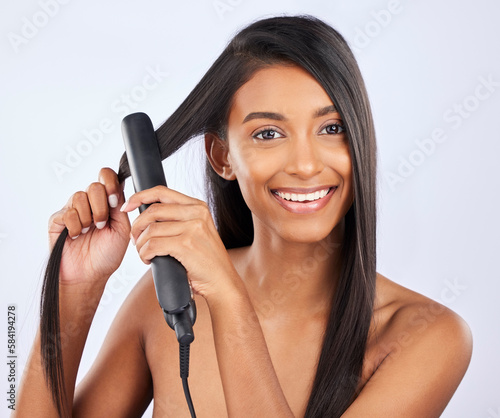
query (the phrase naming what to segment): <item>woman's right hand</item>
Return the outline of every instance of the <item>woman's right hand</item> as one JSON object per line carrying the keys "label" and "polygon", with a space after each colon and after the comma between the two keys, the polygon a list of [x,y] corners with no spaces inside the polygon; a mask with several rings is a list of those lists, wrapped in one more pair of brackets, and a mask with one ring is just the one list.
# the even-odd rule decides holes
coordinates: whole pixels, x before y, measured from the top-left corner
{"label": "woman's right hand", "polygon": [[119,184],[117,175],[111,168],[102,168],[99,173],[99,182],[91,183],[86,191],[73,194],[64,208],[52,215],[49,221],[49,242],[51,251],[64,228],[68,228],[68,236],[64,245],[60,271],[60,284],[83,284],[104,286],[107,280],[120,265],[130,240],[130,223],[127,213],[119,211],[124,202],[123,184]]}

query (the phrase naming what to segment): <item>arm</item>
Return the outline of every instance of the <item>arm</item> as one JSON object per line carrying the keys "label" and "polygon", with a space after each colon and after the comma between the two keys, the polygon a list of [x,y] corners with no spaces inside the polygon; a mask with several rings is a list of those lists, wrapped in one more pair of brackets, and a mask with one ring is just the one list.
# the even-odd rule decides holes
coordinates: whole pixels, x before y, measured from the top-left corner
{"label": "arm", "polygon": [[290,417],[294,416],[287,402],[273,366],[258,318],[241,279],[236,273],[233,280],[234,286],[219,290],[211,296],[206,297],[210,311],[217,357],[228,414],[228,416],[241,416],[243,410],[246,416],[255,416]]}
{"label": "arm", "polygon": [[434,322],[418,317],[416,309],[407,309],[398,320],[405,324],[418,325],[417,329],[402,328],[397,335],[397,346],[381,364],[366,384],[357,398],[342,416],[344,418],[353,418],[364,416],[387,418],[405,417],[410,418],[439,417],[453,395],[464,375],[470,362],[472,350],[472,338],[470,330],[464,320],[448,309],[443,307],[443,311],[436,317]]}
{"label": "arm", "polygon": [[[148,277],[145,276],[131,292],[115,318],[97,358],[89,372],[75,391],[75,383],[79,365],[90,325],[102,293],[86,291],[80,287],[61,289],[61,339],[63,347],[64,367],[68,407],[72,409],[73,417],[100,416],[127,417],[136,416],[140,417],[152,399],[152,386],[151,377],[142,346],[141,320],[142,322],[141,308]],[[57,411],[51,400],[51,395],[44,378],[41,368],[40,341],[38,333],[23,379],[23,383],[20,389],[17,409],[13,417],[52,417],[57,416]]]}
{"label": "arm", "polygon": [[[50,276],[47,283],[59,280],[59,313],[61,334],[57,336],[61,341],[65,396],[61,401],[66,411],[71,411],[76,377],[82,353],[90,326],[107,281],[121,263],[129,241],[130,224],[127,215],[120,212],[118,205],[124,201],[123,188],[119,183],[115,172],[107,167],[99,172],[99,182],[92,183],[85,192],[77,192],[69,200],[65,207],[51,217],[49,223],[49,243],[51,249],[63,230],[67,227],[68,233],[60,259],[59,277]],[[39,330],[21,383],[15,416],[57,416],[57,411],[53,401],[51,392],[46,382],[42,366]]]}
{"label": "arm", "polygon": [[148,406],[153,396],[153,388],[151,375],[144,350],[142,331],[147,309],[145,305],[148,283],[152,278],[148,271],[130,293],[115,317],[97,357],[89,371],[76,389],[73,407],[73,417],[92,417],[96,416],[111,417],[140,417]]}
{"label": "arm", "polygon": [[[76,286],[60,286],[60,318],[61,340],[63,355],[63,362],[65,378],[65,388],[67,396],[67,405],[71,405],[76,377],[83,349],[90,325],[103,291]],[[17,401],[17,407],[12,417],[26,417],[30,416],[49,417],[57,416],[57,410],[52,401],[52,396],[46,382],[42,368],[42,363],[40,345],[40,328],[36,336],[29,358],[24,371]]]}

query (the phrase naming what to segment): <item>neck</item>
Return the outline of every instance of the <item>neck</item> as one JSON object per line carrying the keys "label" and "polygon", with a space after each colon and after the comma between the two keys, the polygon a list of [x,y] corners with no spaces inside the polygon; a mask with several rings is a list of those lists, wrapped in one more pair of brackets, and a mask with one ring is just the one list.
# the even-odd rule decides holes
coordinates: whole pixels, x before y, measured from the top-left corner
{"label": "neck", "polygon": [[340,272],[340,245],[343,235],[343,222],[326,237],[320,241],[309,243],[286,241],[276,235],[272,236],[256,227],[253,244],[246,248],[242,266],[242,275],[260,320],[272,320],[276,319],[288,321],[300,320],[305,317],[315,317],[323,320],[328,314],[337,284]]}

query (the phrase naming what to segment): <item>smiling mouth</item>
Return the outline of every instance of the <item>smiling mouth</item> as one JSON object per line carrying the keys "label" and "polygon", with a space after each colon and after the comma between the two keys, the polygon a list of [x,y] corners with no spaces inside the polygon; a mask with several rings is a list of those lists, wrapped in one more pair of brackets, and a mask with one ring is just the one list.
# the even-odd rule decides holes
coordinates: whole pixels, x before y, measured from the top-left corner
{"label": "smiling mouth", "polygon": [[334,191],[337,187],[334,186],[327,189],[320,190],[315,192],[306,194],[294,193],[286,193],[275,190],[271,192],[276,195],[285,200],[293,202],[302,203],[307,203],[316,201],[322,199],[326,196],[332,191]]}

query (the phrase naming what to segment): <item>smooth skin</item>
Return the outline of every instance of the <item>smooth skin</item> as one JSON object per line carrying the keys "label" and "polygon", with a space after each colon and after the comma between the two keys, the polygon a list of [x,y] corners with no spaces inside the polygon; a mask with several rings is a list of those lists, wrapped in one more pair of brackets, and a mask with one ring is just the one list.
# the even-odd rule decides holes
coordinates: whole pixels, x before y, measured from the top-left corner
{"label": "smooth skin", "polygon": [[[123,185],[118,184],[116,173],[107,167],[100,171],[99,182],[91,184],[86,192],[77,192],[49,222],[50,248],[66,225],[71,238],[66,241],[60,278],[61,328],[64,334],[64,363],[69,406],[75,417],[140,417],[154,395],[154,417],[189,417],[179,376],[178,343],[158,307],[150,269],[135,286],[118,313],[92,368],[75,390],[76,375],[89,327],[108,278],[119,267],[130,238],[146,265],[156,256],[170,254],[185,266],[199,312],[192,346],[189,384],[198,417],[299,417],[304,415],[327,320],[329,295],[335,291],[340,263],[338,248],[343,236],[343,217],[353,202],[351,160],[342,121],[325,91],[308,73],[298,67],[279,65],[260,70],[236,92],[229,117],[227,141],[208,134],[205,138],[207,156],[215,171],[227,180],[237,179],[254,221],[255,240],[250,247],[226,250],[217,232],[206,203],[162,186],[136,193],[124,204]],[[359,395],[342,417],[439,417],[465,374],[471,357],[472,339],[468,325],[451,310],[382,276],[377,274],[375,309],[364,362]],[[39,335],[37,335],[19,393],[15,417],[54,416],[54,410],[40,370]],[[293,187],[332,186],[338,187],[326,206],[313,214],[297,214],[284,209],[270,190]],[[154,203],[130,225],[127,214],[145,203]]]}

